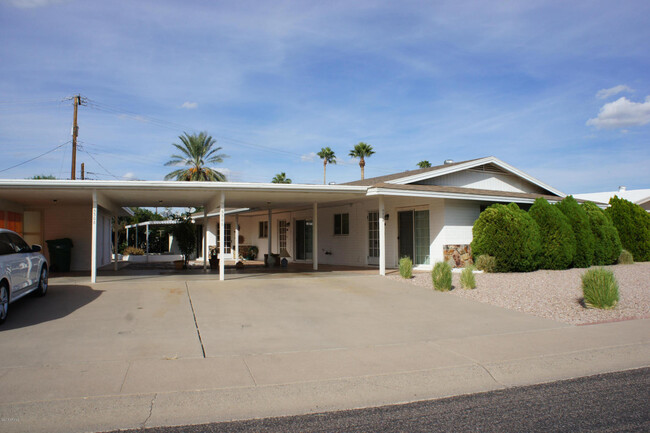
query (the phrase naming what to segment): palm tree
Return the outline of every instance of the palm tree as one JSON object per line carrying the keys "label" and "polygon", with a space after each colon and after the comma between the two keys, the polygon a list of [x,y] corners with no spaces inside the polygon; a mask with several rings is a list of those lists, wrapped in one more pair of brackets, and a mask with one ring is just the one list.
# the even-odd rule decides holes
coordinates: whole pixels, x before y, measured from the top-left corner
{"label": "palm tree", "polygon": [[323,158],[324,170],[324,182],[322,183],[326,184],[326,167],[328,163],[332,164],[336,164],[336,159],[335,152],[330,149],[329,147],[324,147],[326,148],[321,148],[321,151],[316,154],[319,156],[322,160]]}
{"label": "palm tree", "polygon": [[418,162],[417,165],[420,168],[427,168],[432,167],[431,163],[427,160],[425,160]]}
{"label": "palm tree", "polygon": [[216,153],[222,149],[221,147],[213,147],[217,142],[205,132],[197,134],[189,134],[185,132],[179,138],[183,144],[181,145],[175,143],[171,144],[182,153],[179,154],[173,154],[165,166],[182,166],[186,167],[172,171],[164,177],[166,181],[172,179],[180,181],[225,181],[226,178],[224,174],[206,166],[206,164],[213,164],[222,163],[224,158],[228,155]]}
{"label": "palm tree", "polygon": [[285,172],[281,172],[281,173],[275,175],[271,182],[274,183],[291,184],[292,180],[291,179],[286,177],[286,173]]}
{"label": "palm tree", "polygon": [[364,177],[365,158],[370,156],[375,153],[372,148],[372,146],[364,142],[360,142],[350,151],[349,156],[360,159],[359,164],[361,171],[361,178],[363,181]]}

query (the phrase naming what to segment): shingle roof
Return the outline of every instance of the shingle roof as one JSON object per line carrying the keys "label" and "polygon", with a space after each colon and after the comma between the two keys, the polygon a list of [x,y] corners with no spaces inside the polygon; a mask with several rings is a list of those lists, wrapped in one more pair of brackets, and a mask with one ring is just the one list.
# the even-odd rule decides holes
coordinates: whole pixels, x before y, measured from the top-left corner
{"label": "shingle roof", "polygon": [[411,170],[383,176],[368,178],[367,179],[343,183],[343,185],[348,185],[371,186],[376,184],[393,180],[405,177],[438,170],[442,168],[452,167],[458,165],[478,160],[483,158],[474,159],[446,164],[421,169]]}
{"label": "shingle roof", "polygon": [[[434,192],[456,194],[479,195],[529,199],[535,199],[541,197],[551,201],[558,201],[563,198],[558,196],[532,193],[525,193],[489,190],[472,188],[450,186],[428,185],[404,184],[394,184],[382,182],[372,185],[373,188],[381,188],[405,191],[415,191]],[[579,202],[583,202],[588,200],[575,199]]]}

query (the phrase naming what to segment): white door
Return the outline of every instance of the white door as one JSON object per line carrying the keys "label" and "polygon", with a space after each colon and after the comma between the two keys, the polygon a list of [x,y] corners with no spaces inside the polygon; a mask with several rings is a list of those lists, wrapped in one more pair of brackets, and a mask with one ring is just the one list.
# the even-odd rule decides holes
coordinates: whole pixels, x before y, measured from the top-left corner
{"label": "white door", "polygon": [[379,215],[378,211],[372,211],[368,213],[368,252],[367,261],[368,265],[379,265]]}

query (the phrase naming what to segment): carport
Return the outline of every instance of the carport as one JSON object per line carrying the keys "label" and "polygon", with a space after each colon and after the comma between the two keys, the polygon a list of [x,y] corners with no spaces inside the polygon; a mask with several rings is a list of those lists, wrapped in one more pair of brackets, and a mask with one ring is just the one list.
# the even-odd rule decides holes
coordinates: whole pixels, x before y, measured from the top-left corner
{"label": "carport", "polygon": [[[97,280],[99,238],[98,230],[105,230],[98,226],[98,214],[105,215],[113,224],[114,269],[117,270],[116,220],[118,216],[127,214],[124,208],[133,206],[146,207],[203,207],[203,218],[207,219],[208,214],[218,212],[219,218],[219,239],[224,239],[224,224],[226,209],[267,210],[270,228],[272,210],[311,206],[314,226],[312,236],[313,250],[318,252],[318,205],[352,202],[366,197],[368,186],[279,184],[220,182],[119,181],[68,180],[0,180],[0,206],[24,211],[49,209],[55,207],[59,209],[59,221],[41,221],[42,225],[49,224],[59,226],[67,224],[65,220],[77,212],[90,212],[90,231],[85,231],[84,240],[90,239],[89,246],[91,283]],[[380,274],[385,275],[385,239],[383,197],[379,195],[378,200],[380,219]],[[202,244],[203,268],[207,269],[207,241]],[[219,261],[219,280],[225,280],[224,260]],[[318,270],[318,254],[313,254],[313,270]],[[219,242],[220,257],[224,257],[224,242]],[[203,239],[206,239],[207,225],[203,223]],[[270,252],[272,239],[269,232],[268,241]],[[84,231],[81,226],[77,230]]]}

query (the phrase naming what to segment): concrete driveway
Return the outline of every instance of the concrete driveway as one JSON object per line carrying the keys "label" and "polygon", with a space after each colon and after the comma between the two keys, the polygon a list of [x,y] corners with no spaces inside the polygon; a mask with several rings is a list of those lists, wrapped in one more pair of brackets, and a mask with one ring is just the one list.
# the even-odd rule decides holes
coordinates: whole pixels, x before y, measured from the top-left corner
{"label": "concrete driveway", "polygon": [[245,278],[221,282],[200,275],[192,278],[174,275],[138,279],[124,278],[87,286],[84,278],[52,278],[50,293],[43,299],[26,299],[11,305],[10,316],[0,330],[0,431],[80,431],[203,422],[292,414],[419,400],[648,365],[650,358],[649,321],[633,321],[583,327],[576,327],[454,297],[376,276],[331,271],[325,274],[262,278]]}

